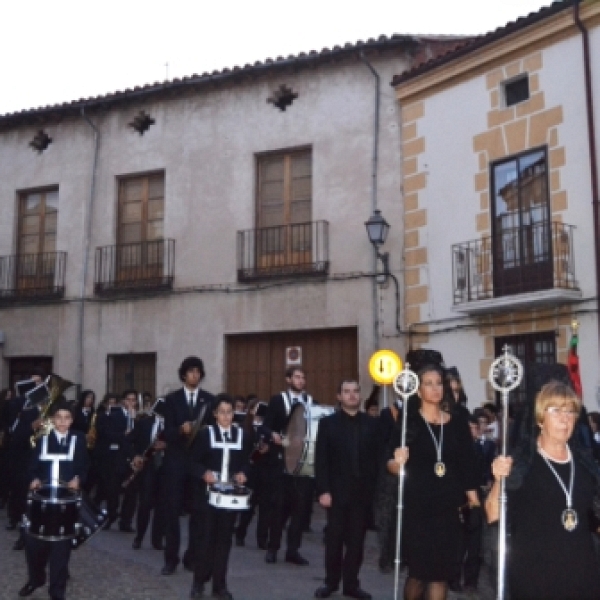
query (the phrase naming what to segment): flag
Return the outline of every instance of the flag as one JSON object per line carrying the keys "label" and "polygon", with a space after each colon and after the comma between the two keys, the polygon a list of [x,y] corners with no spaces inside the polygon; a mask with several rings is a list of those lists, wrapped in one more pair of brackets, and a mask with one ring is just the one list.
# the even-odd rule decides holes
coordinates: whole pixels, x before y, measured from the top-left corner
{"label": "flag", "polygon": [[578,341],[578,335],[577,330],[572,332],[569,348],[567,363],[568,371],[572,386],[578,397],[582,400],[582,387],[580,375],[580,368],[579,359],[577,351]]}

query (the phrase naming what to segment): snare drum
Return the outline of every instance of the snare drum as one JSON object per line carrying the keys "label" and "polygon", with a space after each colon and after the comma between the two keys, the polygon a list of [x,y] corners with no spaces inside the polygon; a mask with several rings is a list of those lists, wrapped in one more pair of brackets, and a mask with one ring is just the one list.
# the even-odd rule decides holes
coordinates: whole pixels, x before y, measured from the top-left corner
{"label": "snare drum", "polygon": [[231,484],[216,483],[208,486],[208,503],[216,508],[231,510],[246,510],[250,509],[250,499],[252,492],[248,487]]}
{"label": "snare drum", "polygon": [[37,489],[30,491],[27,502],[27,514],[23,519],[24,530],[28,534],[39,539],[50,541],[59,541],[74,538],[78,535],[80,527],[79,518],[79,512],[81,504],[81,496],[79,492],[63,486],[55,486],[45,485]]}
{"label": "snare drum", "polygon": [[285,440],[283,449],[285,470],[289,475],[314,477],[314,465],[317,433],[320,419],[334,413],[334,408],[329,406],[322,406],[310,405],[306,407],[302,404],[296,404],[291,410],[285,435]]}
{"label": "snare drum", "polygon": [[86,494],[83,494],[79,514],[79,531],[77,535],[72,541],[72,547],[76,549],[89,540],[93,536],[101,531],[107,519],[107,510],[98,508]]}

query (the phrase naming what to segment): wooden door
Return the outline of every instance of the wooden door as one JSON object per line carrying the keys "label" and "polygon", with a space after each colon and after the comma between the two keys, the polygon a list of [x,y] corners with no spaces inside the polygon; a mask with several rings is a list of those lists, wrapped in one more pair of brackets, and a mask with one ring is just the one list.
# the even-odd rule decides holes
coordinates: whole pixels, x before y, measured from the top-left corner
{"label": "wooden door", "polygon": [[321,404],[334,405],[336,401],[336,392],[339,382],[344,378],[358,378],[358,345],[356,328],[329,329],[247,334],[226,336],[226,388],[229,393],[245,395],[256,393],[261,400],[268,400],[272,395],[285,389],[285,349],[297,345],[302,349],[302,366],[307,376],[307,391]]}
{"label": "wooden door", "polygon": [[257,264],[259,268],[278,267],[310,263],[312,251],[312,231],[310,226],[312,207],[312,159],[310,149],[287,153],[270,154],[258,158],[257,236],[256,241]]}

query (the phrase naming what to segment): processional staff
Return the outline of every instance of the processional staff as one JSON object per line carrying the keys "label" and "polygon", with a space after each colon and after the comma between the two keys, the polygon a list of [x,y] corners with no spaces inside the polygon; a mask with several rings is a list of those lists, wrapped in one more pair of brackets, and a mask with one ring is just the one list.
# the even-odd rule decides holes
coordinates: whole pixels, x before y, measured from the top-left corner
{"label": "processional staff", "polygon": [[[402,415],[401,442],[401,448],[406,448],[406,434],[408,401],[409,397],[417,391],[419,386],[419,379],[417,375],[409,369],[410,365],[406,362],[404,370],[400,371],[393,382],[393,386],[396,393],[403,398]],[[405,466],[403,462],[399,471],[397,517],[396,548],[394,589],[394,600],[398,600],[399,582],[399,577],[401,561],[401,542],[402,530],[403,498],[405,478]]]}
{"label": "processional staff", "polygon": [[[508,413],[509,393],[518,387],[523,378],[523,368],[520,360],[511,354],[509,348],[506,344],[503,348],[503,354],[493,361],[490,367],[488,379],[494,389],[501,393],[502,407],[502,421],[501,456],[508,456]],[[506,484],[505,478],[502,478],[500,484],[499,513],[499,530],[497,576],[497,600],[504,600],[505,594],[506,549],[506,513],[507,509]]]}

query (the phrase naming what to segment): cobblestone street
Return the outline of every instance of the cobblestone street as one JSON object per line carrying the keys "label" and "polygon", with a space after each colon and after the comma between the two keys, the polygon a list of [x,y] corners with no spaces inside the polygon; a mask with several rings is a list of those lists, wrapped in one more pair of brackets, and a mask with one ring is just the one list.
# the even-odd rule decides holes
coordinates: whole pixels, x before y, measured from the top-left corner
{"label": "cobblestone street", "polygon": [[[169,577],[159,575],[164,560],[162,553],[152,549],[147,538],[141,549],[136,551],[131,548],[134,535],[122,533],[114,528],[110,531],[102,532],[81,548],[73,552],[70,565],[71,578],[67,592],[69,600],[183,600],[188,598],[193,576],[180,566],[175,574]],[[257,549],[253,529],[249,531],[245,548],[233,547],[230,560],[228,585],[236,600],[307,600],[313,597],[315,589],[320,585],[324,576],[322,534],[325,518],[323,511],[316,508],[312,524],[313,533],[305,534],[301,552],[311,561],[309,567],[299,567],[283,562],[284,550],[279,552],[279,561],[275,566],[264,563],[264,552]],[[2,568],[0,600],[17,599],[19,590],[27,580],[26,564],[24,552],[11,550],[17,535],[15,531],[6,531],[6,511],[0,511],[0,561]],[[394,574],[380,574],[377,568],[376,536],[369,531],[365,554],[365,562],[361,571],[361,585],[378,600],[393,600]],[[449,594],[450,600],[492,600],[493,595],[486,570],[481,574],[479,595]],[[48,598],[46,588],[40,588],[30,597],[34,600]],[[182,519],[182,534],[187,530],[186,519]],[[340,592],[332,598],[342,598]]]}

